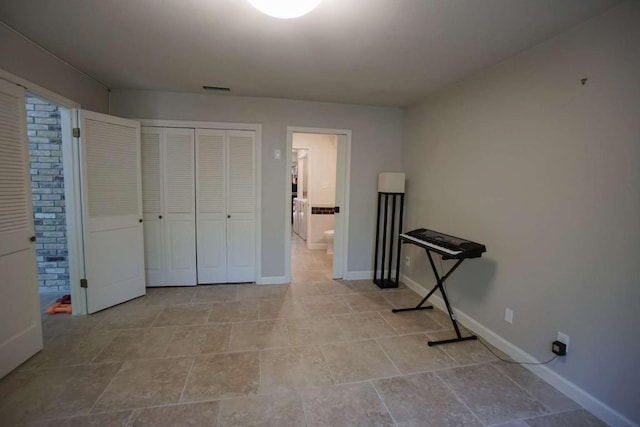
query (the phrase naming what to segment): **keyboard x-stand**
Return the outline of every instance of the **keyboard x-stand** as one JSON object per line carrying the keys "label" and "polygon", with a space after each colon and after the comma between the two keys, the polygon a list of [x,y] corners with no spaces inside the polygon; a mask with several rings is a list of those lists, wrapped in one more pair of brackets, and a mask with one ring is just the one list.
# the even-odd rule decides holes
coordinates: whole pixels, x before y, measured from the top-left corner
{"label": "keyboard x-stand", "polygon": [[[436,290],[440,290],[451,321],[456,333],[456,338],[437,341],[428,341],[429,346],[472,340],[476,340],[478,336],[474,335],[465,337],[461,335],[456,319],[448,300],[444,286],[444,283],[466,258],[479,258],[487,250],[484,245],[434,231],[421,228],[399,235],[398,244],[398,259],[400,259],[402,243],[410,243],[424,248],[426,252],[437,283],[433,288],[420,302],[416,307],[411,308],[393,309],[394,313],[406,311],[433,309],[432,305],[422,306]],[[442,260],[455,259],[458,261],[441,277],[437,270],[432,256],[432,252],[442,256]],[[399,276],[399,270],[395,273]]]}

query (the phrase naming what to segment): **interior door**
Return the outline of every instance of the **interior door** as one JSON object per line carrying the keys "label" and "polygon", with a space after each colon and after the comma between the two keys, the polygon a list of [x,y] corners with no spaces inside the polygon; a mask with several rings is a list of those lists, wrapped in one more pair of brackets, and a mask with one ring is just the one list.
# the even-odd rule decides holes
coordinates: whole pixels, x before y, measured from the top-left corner
{"label": "interior door", "polygon": [[146,284],[150,287],[165,285],[165,278],[163,272],[163,250],[164,244],[162,226],[163,187],[161,176],[161,166],[163,159],[161,147],[161,141],[162,129],[143,127],[141,135],[142,169],[143,227],[145,262]]}
{"label": "interior door", "polygon": [[92,313],[145,294],[145,282],[141,189],[141,162],[140,127],[138,122],[87,111],[79,110],[78,115],[82,172],[83,214],[83,232],[85,256],[85,274],[88,282],[87,293],[87,312]]}
{"label": "interior door", "polygon": [[208,129],[196,129],[196,181],[197,243],[197,258],[198,284],[217,283],[227,283],[226,193],[225,142],[226,131],[222,130]]}
{"label": "interior door", "polygon": [[166,284],[174,286],[193,286],[197,285],[196,258],[195,202],[194,153],[194,129],[164,128],[164,135],[164,175],[164,202],[165,206],[163,218],[164,226],[164,255]]}
{"label": "interior door", "polygon": [[41,349],[43,345],[37,285],[37,273],[34,243],[31,239],[34,235],[31,202],[31,194],[26,133],[25,94],[22,88],[4,81],[0,80],[0,298],[4,303],[0,313],[0,378],[4,376]]}
{"label": "interior door", "polygon": [[228,282],[255,282],[255,132],[251,131],[227,130],[228,165],[227,172],[227,270]]}

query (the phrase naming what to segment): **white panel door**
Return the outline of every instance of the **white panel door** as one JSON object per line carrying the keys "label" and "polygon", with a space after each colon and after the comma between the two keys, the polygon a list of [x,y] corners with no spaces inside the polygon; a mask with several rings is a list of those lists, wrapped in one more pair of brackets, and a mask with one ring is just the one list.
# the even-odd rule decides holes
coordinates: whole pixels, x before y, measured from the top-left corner
{"label": "white panel door", "polygon": [[143,219],[146,284],[150,287],[164,285],[166,279],[163,273],[163,262],[164,234],[162,230],[163,224],[162,220],[163,190],[161,175],[162,154],[161,143],[162,129],[152,128],[143,127],[141,135]]}
{"label": "white panel door", "polygon": [[164,213],[162,221],[164,222],[164,240],[165,284],[173,286],[193,286],[197,285],[196,256],[195,203],[194,150],[194,129],[164,128],[164,158],[163,163]]}
{"label": "white panel door", "polygon": [[0,80],[0,298],[4,303],[0,313],[0,378],[4,376],[41,349],[43,345],[38,294],[34,244],[31,239],[34,235],[31,202],[31,194],[26,136],[25,99],[24,89]]}
{"label": "white panel door", "polygon": [[225,130],[196,129],[196,201],[197,223],[197,256],[198,284],[227,283],[226,195],[225,168]]}
{"label": "white panel door", "polygon": [[87,111],[79,110],[83,205],[83,231],[85,255],[85,274],[88,282],[87,295],[88,312],[92,313],[145,294],[145,282],[142,216],[140,127],[138,122]]}
{"label": "white panel door", "polygon": [[255,282],[255,141],[255,132],[251,131],[227,130],[227,137],[227,219],[227,270],[228,282]]}

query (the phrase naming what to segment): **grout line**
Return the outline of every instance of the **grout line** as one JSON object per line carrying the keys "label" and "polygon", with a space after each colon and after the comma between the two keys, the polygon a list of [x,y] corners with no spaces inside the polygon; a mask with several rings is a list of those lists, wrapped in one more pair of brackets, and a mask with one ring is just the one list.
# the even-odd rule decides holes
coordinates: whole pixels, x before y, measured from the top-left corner
{"label": "grout line", "polygon": [[181,392],[180,396],[177,402],[178,403],[183,403],[182,400],[187,387],[188,381],[192,371],[195,364],[195,360],[197,356],[193,356],[191,365],[185,377],[183,388]]}
{"label": "grout line", "polygon": [[[442,383],[465,408],[478,420],[478,422],[484,426],[486,425],[479,417],[466,403],[450,385],[441,377],[437,373],[437,371],[434,371],[433,376]],[[455,368],[449,368],[452,369],[457,369]]]}
{"label": "grout line", "polygon": [[336,380],[332,370],[329,362],[323,350],[323,345],[317,345],[318,348],[325,362],[331,376],[333,383],[333,385],[339,385],[339,384]]}
{"label": "grout line", "polygon": [[503,372],[494,366],[492,364],[496,362],[487,362],[486,365],[497,372],[500,375],[504,377],[509,381],[513,383],[516,387],[520,389],[527,395],[542,406],[547,412],[547,413],[551,412],[547,406],[542,402],[536,398],[533,394],[509,375],[507,373]]}
{"label": "grout line", "polygon": [[401,371],[393,360],[387,353],[383,347],[377,340],[378,339],[373,339],[373,340],[377,345],[383,353],[392,364],[399,374],[401,375],[403,374],[402,369]]}
{"label": "grout line", "polygon": [[120,366],[113,375],[112,377],[107,384],[98,397],[93,403],[91,407],[88,412],[88,414],[90,414],[94,413],[94,410],[96,405],[109,387],[113,382],[114,380],[122,370],[126,362],[116,362],[121,364],[120,365]]}
{"label": "grout line", "polygon": [[369,380],[369,382],[373,388],[383,406],[386,410],[390,416],[395,426],[398,426],[398,424],[383,398],[380,394],[379,390],[378,390],[373,382],[374,381]]}

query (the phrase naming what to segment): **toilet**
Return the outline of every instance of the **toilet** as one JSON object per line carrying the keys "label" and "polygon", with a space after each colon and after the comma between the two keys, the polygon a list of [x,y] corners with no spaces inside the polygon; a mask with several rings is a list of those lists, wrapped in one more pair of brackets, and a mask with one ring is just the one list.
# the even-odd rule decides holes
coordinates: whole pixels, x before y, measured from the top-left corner
{"label": "toilet", "polygon": [[324,234],[325,240],[327,244],[327,254],[333,254],[334,234],[334,230],[328,230],[324,232]]}

